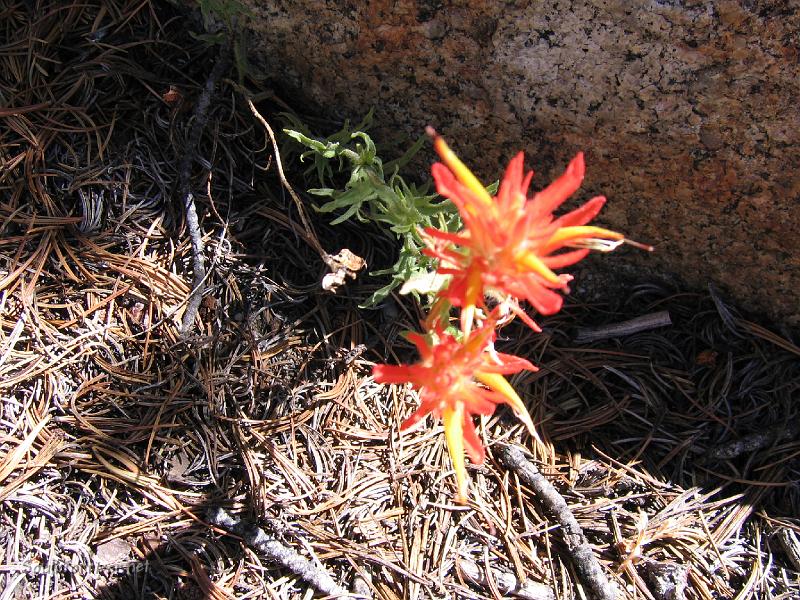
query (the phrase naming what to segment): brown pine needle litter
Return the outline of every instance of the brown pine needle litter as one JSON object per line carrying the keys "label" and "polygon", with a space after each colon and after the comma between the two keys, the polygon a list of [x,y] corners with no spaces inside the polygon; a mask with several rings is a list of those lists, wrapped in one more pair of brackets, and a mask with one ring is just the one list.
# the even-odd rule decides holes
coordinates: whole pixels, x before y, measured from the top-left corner
{"label": "brown pine needle litter", "polygon": [[[397,333],[415,327],[415,306],[402,297],[370,312],[356,308],[379,284],[363,275],[333,296],[319,287],[326,268],[276,174],[274,155],[245,99],[224,75],[215,87],[200,140],[191,139],[196,105],[221,51],[186,34],[202,26],[167,4],[145,0],[81,2],[7,0],[0,5],[0,395],[0,595],[4,598],[308,598],[329,593],[361,598],[590,598],[558,520],[519,474],[497,460],[501,447],[518,446],[564,502],[600,570],[622,599],[793,598],[800,596],[800,420],[800,351],[791,334],[740,316],[718,292],[680,292],[648,282],[590,305],[574,301],[536,337],[520,328],[505,328],[498,347],[531,358],[542,370],[514,379],[546,443],[536,445],[504,409],[479,428],[490,453],[485,466],[471,469],[471,502],[454,504],[454,480],[439,424],[400,436],[398,426],[418,402],[407,390],[376,385],[368,374],[374,362],[395,361],[411,350]],[[347,246],[376,269],[393,261],[393,242],[371,226],[333,228],[307,211],[325,253]],[[191,328],[181,326],[193,290],[196,248],[202,248],[205,269],[202,298]],[[247,80],[261,114],[276,123],[280,94]],[[200,238],[187,230],[181,187],[191,187]],[[297,167],[284,155],[285,176],[304,189]],[[190,183],[181,182],[180,163],[191,154]],[[658,326],[619,330],[635,318]],[[579,332],[593,331],[592,342],[573,342]]]}

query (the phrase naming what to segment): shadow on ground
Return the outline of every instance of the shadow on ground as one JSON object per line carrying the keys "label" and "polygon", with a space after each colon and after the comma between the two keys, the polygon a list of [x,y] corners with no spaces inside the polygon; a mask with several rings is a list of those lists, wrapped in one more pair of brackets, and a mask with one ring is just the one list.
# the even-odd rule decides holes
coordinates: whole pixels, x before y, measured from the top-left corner
{"label": "shadow on ground", "polygon": [[[763,327],[756,316],[741,316],[715,292],[688,292],[664,283],[618,282],[617,292],[577,298],[537,336],[513,325],[505,329],[497,347],[531,358],[541,370],[515,380],[546,442],[537,445],[503,409],[481,425],[491,460],[471,469],[473,498],[466,507],[453,504],[454,484],[439,425],[400,436],[397,428],[417,401],[402,389],[377,386],[370,378],[371,363],[413,358],[399,332],[414,328],[420,315],[413,303],[397,297],[376,310],[358,307],[383,282],[364,275],[334,296],[318,288],[325,269],[274,173],[275,157],[230,77],[222,77],[209,106],[203,136],[191,147],[197,104],[220,49],[190,36],[202,24],[164,4],[147,2],[9,2],[2,8],[7,44],[0,48],[0,91],[8,108],[0,110],[0,282],[2,430],[0,545],[3,549],[2,597],[97,596],[119,598],[307,597],[324,576],[365,598],[425,597],[490,598],[500,575],[542,582],[558,597],[577,597],[570,553],[531,492],[493,459],[492,444],[501,440],[525,446],[562,494],[592,543],[607,574],[630,596],[660,597],[658,570],[678,565],[687,598],[730,597],[737,592],[788,597],[797,591],[798,469],[797,403],[800,361],[791,333]],[[195,156],[190,178],[207,260],[203,299],[189,333],[180,330],[196,264],[179,189],[180,164],[190,150]],[[312,222],[327,251],[350,248],[378,269],[394,261],[393,239],[370,225],[329,226],[316,216]],[[671,325],[577,344],[573,339],[579,327],[602,328],[667,310]],[[268,119],[290,107],[265,84],[249,80]],[[219,507],[254,529],[211,526]],[[302,174],[290,171],[290,178],[303,187]]]}

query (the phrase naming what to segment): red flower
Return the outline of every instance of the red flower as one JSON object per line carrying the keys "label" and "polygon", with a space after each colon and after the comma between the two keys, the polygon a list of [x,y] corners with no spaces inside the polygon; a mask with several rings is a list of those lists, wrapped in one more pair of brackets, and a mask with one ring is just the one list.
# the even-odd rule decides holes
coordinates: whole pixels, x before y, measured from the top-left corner
{"label": "red flower", "polygon": [[430,335],[408,334],[408,339],[416,345],[422,359],[414,365],[376,365],[372,371],[376,382],[397,384],[408,383],[419,392],[421,403],[419,408],[401,424],[401,430],[406,430],[429,414],[443,419],[448,450],[456,473],[460,501],[466,500],[467,480],[464,456],[465,448],[473,464],[482,464],[485,458],[485,451],[475,430],[472,415],[492,415],[498,403],[507,403],[535,437],[533,424],[521,399],[503,376],[525,370],[537,370],[530,362],[522,358],[494,351],[493,344],[495,320],[490,318],[482,327],[468,334],[460,341],[440,328],[433,330]]}
{"label": "red flower", "polygon": [[523,156],[521,152],[511,161],[495,197],[491,196],[485,188],[433,130],[427,132],[434,137],[434,146],[444,163],[433,164],[432,171],[438,192],[456,204],[465,228],[455,235],[427,227],[429,246],[424,253],[439,259],[438,273],[452,276],[451,284],[439,294],[454,305],[462,307],[462,329],[469,331],[477,307],[485,308],[484,296],[488,294],[505,303],[533,329],[540,329],[518,305],[520,299],[527,300],[540,314],[553,314],[560,310],[564,298],[554,290],[567,292],[572,276],[564,274],[558,275],[553,270],[576,263],[587,255],[590,249],[609,251],[626,241],[623,235],[606,229],[586,225],[600,210],[606,201],[604,197],[595,197],[579,208],[555,219],[552,212],[578,189],[584,176],[583,154],[579,153],[571,162],[564,174],[542,191],[528,198],[527,192],[534,172],[524,173]]}

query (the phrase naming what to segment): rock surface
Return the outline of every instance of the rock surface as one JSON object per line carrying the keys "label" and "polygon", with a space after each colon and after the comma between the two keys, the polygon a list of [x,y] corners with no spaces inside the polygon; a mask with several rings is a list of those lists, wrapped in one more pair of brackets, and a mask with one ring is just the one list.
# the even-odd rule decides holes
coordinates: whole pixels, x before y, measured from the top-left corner
{"label": "rock surface", "polygon": [[278,88],[328,114],[358,118],[374,105],[377,123],[387,131],[400,129],[416,138],[426,124],[433,124],[486,183],[498,179],[507,160],[519,149],[526,150],[528,167],[537,171],[533,187],[543,187],[579,149],[586,152],[587,178],[575,202],[601,193],[610,199],[599,221],[658,248],[653,256],[625,249],[610,260],[632,262],[649,271],[677,273],[695,287],[713,281],[750,312],[760,312],[796,326],[800,323],[800,159],[800,61],[800,4],[795,0],[545,0],[538,2],[345,1],[281,1],[247,0],[255,15],[250,28],[259,33],[251,47]]}

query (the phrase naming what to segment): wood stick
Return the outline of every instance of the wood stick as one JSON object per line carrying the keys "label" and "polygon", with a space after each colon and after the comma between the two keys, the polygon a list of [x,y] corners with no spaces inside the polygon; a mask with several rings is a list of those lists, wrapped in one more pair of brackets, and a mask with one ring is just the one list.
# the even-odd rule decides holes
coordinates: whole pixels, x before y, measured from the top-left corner
{"label": "wood stick", "polygon": [[660,311],[619,323],[596,327],[579,328],[573,340],[576,343],[586,343],[629,335],[639,332],[671,325],[672,323],[670,315],[668,311]]}
{"label": "wood stick", "polygon": [[796,437],[800,431],[800,427],[789,422],[766,428],[765,430],[752,433],[735,440],[709,448],[702,458],[702,463],[711,460],[729,460],[746,453],[751,453],[768,447],[780,442],[791,440]]}
{"label": "wood stick", "polygon": [[207,518],[210,523],[223,529],[241,538],[248,546],[270,560],[287,569],[302,579],[319,592],[337,598],[347,596],[347,591],[336,583],[332,576],[326,571],[322,565],[317,566],[294,550],[268,535],[264,530],[229,513],[221,507],[212,507],[207,514]]}
{"label": "wood stick", "polygon": [[306,233],[306,239],[317,252],[325,263],[331,266],[331,256],[325,251],[320,242],[307,215],[302,201],[289,182],[284,173],[280,152],[276,137],[272,128],[267,120],[261,114],[257,109],[249,96],[244,97],[252,113],[265,129],[269,137],[272,144],[275,161],[279,178],[284,188],[289,194],[295,204],[299,214],[303,228]]}
{"label": "wood stick", "polygon": [[216,84],[229,66],[228,50],[223,46],[216,62],[195,105],[194,120],[190,131],[187,148],[179,167],[179,189],[185,213],[186,226],[192,244],[192,254],[193,284],[181,324],[181,335],[186,335],[192,327],[203,297],[206,275],[202,235],[191,186],[191,170],[203,131],[208,121],[208,113]]}
{"label": "wood stick", "polygon": [[530,580],[520,582],[515,575],[494,569],[488,574],[479,567],[475,562],[463,559],[457,563],[461,571],[467,579],[477,586],[486,589],[490,589],[489,575],[493,579],[500,593],[505,597],[513,597],[525,600],[555,600],[555,593],[549,586]]}
{"label": "wood stick", "polygon": [[599,562],[595,556],[579,524],[562,496],[548,480],[543,476],[535,465],[525,457],[522,451],[517,447],[506,445],[498,445],[497,457],[500,463],[517,474],[525,485],[532,489],[541,505],[554,517],[561,527],[567,548],[573,560],[578,576],[594,597],[600,600],[615,600],[619,592],[608,580]]}

